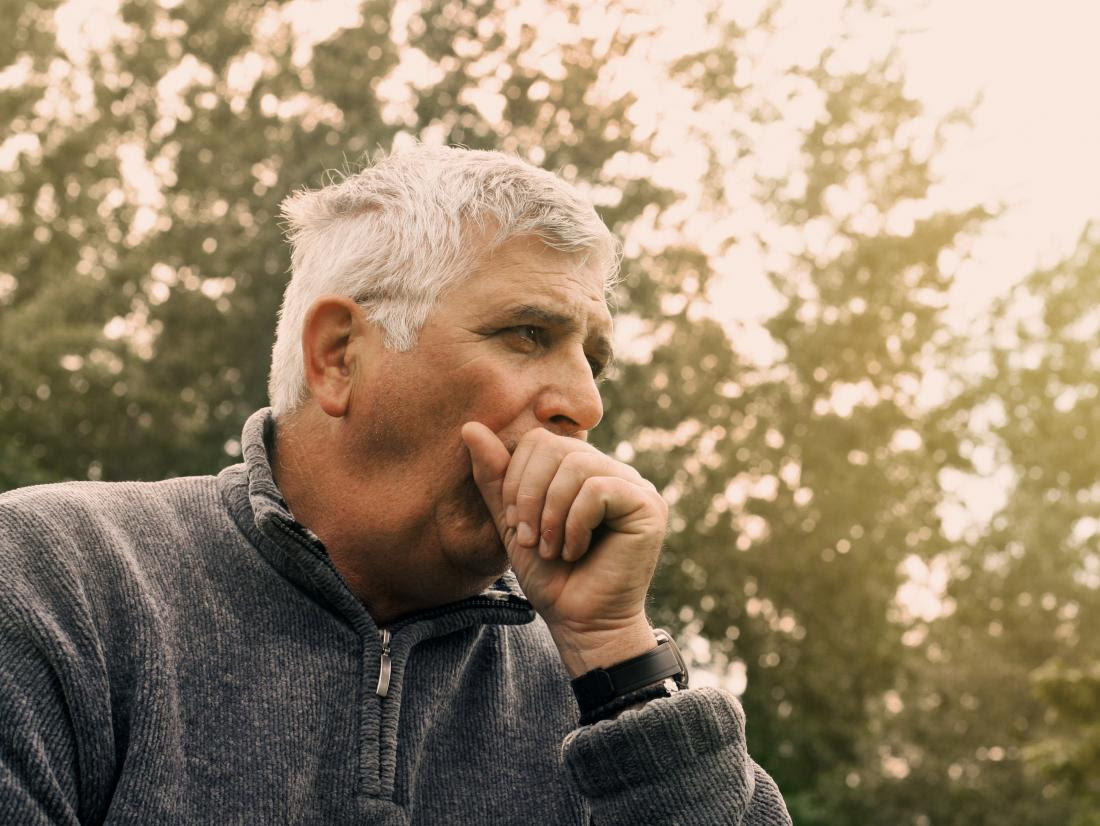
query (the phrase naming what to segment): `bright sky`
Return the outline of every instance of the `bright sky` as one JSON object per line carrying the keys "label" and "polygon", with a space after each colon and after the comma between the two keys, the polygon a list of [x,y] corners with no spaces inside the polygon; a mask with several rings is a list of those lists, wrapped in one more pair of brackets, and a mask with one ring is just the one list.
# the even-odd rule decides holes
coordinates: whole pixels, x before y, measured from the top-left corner
{"label": "bright sky", "polygon": [[958,275],[952,311],[956,317],[1041,264],[1048,264],[1070,253],[1088,219],[1100,219],[1100,51],[1095,44],[1100,28],[1100,3],[1089,0],[927,0],[926,7],[898,16],[914,33],[902,39],[902,52],[910,91],[927,103],[932,113],[945,112],[984,93],[971,129],[958,135],[942,156],[939,169],[945,180],[944,195],[960,204],[1003,200],[1009,208]]}

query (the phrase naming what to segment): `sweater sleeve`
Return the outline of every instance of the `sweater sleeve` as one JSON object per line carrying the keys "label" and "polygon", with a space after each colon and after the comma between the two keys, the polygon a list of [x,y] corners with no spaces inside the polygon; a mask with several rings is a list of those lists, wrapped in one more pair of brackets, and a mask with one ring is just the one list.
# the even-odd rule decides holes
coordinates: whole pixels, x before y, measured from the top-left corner
{"label": "sweater sleeve", "polygon": [[594,826],[664,826],[716,826],[788,826],[792,823],[775,782],[747,755],[744,715],[740,704],[730,693],[701,687],[627,711],[615,719],[580,728],[567,737],[563,747],[565,764],[579,792],[589,801]]}
{"label": "sweater sleeve", "polygon": [[79,554],[64,530],[50,528],[42,511],[46,508],[28,495],[25,503],[10,493],[0,503],[0,823],[68,825],[102,818],[104,797],[95,791],[103,785],[102,769],[112,764],[113,742],[109,704],[99,701],[108,691],[100,661],[102,655],[74,561]]}
{"label": "sweater sleeve", "polygon": [[79,823],[77,797],[78,773],[76,745],[70,719],[58,681],[33,645],[9,617],[0,615],[0,772],[0,822],[56,826]]}

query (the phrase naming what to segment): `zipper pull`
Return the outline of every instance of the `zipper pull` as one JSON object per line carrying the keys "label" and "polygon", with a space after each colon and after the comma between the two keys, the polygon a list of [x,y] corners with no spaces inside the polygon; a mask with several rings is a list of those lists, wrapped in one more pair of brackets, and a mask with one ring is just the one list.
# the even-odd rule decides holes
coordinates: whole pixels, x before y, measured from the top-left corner
{"label": "zipper pull", "polygon": [[388,629],[382,629],[381,632],[382,652],[381,650],[379,677],[376,689],[376,694],[381,697],[385,698],[388,694],[391,672],[390,646],[391,634]]}

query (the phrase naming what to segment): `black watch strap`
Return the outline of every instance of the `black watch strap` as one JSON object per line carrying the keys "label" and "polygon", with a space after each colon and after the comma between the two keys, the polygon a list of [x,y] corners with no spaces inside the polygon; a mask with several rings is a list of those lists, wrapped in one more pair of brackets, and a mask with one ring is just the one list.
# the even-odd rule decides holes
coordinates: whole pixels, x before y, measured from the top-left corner
{"label": "black watch strap", "polygon": [[571,684],[581,712],[585,716],[618,698],[673,677],[678,688],[687,688],[688,674],[681,655],[670,635],[658,628],[653,632],[658,641],[656,648],[623,662],[604,668],[597,668],[574,679]]}

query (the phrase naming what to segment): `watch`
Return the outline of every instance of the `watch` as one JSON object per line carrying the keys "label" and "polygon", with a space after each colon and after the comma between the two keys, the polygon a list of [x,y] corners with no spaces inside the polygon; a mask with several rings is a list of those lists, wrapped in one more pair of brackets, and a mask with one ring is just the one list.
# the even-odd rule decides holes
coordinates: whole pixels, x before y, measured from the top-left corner
{"label": "watch", "polygon": [[640,689],[664,683],[667,689],[665,696],[673,692],[688,688],[688,672],[680,652],[671,636],[662,629],[653,629],[658,643],[657,647],[640,655],[608,667],[594,669],[572,680],[571,684],[583,718],[614,701]]}

